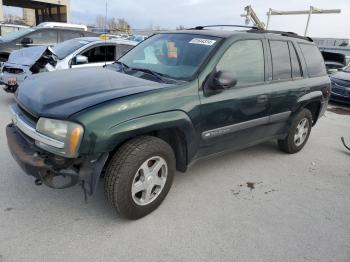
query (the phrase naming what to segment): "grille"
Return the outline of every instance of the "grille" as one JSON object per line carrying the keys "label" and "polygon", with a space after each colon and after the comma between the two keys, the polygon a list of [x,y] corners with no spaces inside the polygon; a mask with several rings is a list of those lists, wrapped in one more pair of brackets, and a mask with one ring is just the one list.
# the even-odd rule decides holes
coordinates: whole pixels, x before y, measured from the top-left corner
{"label": "grille", "polygon": [[6,72],[12,74],[22,74],[24,71],[21,69],[16,68],[4,67],[3,70],[3,72]]}
{"label": "grille", "polygon": [[22,107],[19,104],[18,107],[21,114],[22,115],[26,118],[25,119],[35,126],[36,126],[37,121],[38,123],[38,118],[34,116],[28,112]]}

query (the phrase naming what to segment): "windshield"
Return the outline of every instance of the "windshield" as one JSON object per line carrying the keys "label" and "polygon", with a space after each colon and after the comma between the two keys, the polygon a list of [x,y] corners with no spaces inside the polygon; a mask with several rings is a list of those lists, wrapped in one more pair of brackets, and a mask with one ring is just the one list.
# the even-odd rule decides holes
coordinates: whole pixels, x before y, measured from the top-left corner
{"label": "windshield", "polygon": [[88,44],[89,42],[84,40],[74,39],[73,39],[61,43],[55,46],[52,50],[57,56],[59,60],[63,59],[77,50],[82,47]]}
{"label": "windshield", "polygon": [[192,78],[215,45],[219,42],[220,38],[209,36],[186,34],[165,34],[156,35],[142,42],[118,60],[129,68],[139,68],[153,71],[153,72],[177,79],[187,80]]}
{"label": "windshield", "polygon": [[2,41],[7,42],[15,40],[22,37],[27,34],[35,30],[32,29],[26,28],[24,29],[22,29],[18,31],[8,34],[2,37],[1,38]]}

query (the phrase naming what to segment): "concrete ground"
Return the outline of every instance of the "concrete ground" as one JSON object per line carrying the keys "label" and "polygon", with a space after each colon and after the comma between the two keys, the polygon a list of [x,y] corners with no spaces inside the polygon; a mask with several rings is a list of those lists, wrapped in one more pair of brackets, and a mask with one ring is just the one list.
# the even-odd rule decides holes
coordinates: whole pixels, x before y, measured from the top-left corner
{"label": "concrete ground", "polygon": [[10,120],[7,106],[13,102],[12,96],[1,92],[0,99],[0,168],[0,261],[184,261],[350,261],[350,155],[341,144],[340,137],[345,136],[350,145],[350,109],[333,107],[313,130],[308,144],[300,153],[292,155],[283,154],[277,148],[274,141],[220,157],[196,163],[186,174],[177,173],[172,189],[163,204],[153,213],[138,221],[127,221],[119,218],[104,199],[102,183],[100,183],[97,194],[88,203],[84,204],[82,190],[78,187],[57,191],[41,186],[35,186],[32,177],[25,176],[8,152],[4,127]]}

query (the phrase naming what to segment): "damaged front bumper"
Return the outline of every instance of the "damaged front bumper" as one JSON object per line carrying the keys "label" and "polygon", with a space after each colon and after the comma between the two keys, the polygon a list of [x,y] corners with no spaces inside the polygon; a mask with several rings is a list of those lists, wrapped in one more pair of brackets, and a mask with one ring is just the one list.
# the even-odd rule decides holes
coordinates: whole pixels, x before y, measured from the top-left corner
{"label": "damaged front bumper", "polygon": [[79,183],[83,188],[85,193],[91,196],[96,190],[99,178],[108,157],[108,153],[104,153],[97,155],[90,155],[84,156],[74,159],[69,159],[46,152],[36,147],[33,140],[18,130],[14,124],[10,124],[6,127],[6,131],[8,146],[13,157],[20,166],[27,174],[32,176],[46,185],[52,188],[61,189],[73,186]]}

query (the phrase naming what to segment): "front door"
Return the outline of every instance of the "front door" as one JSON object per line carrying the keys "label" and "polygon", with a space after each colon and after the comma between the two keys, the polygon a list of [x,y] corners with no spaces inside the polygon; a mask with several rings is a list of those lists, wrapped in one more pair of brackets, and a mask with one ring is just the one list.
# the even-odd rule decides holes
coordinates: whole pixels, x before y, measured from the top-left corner
{"label": "front door", "polygon": [[199,157],[226,150],[240,148],[257,142],[265,137],[265,128],[269,120],[270,101],[269,96],[269,86],[265,80],[267,70],[267,66],[264,49],[264,42],[260,39],[253,39],[249,40],[240,40],[233,43],[226,51],[217,64],[215,71],[229,71],[237,75],[237,84],[232,88],[223,90],[218,93],[208,94],[205,90],[200,91],[201,111],[201,123],[200,132],[201,140],[199,153]]}

